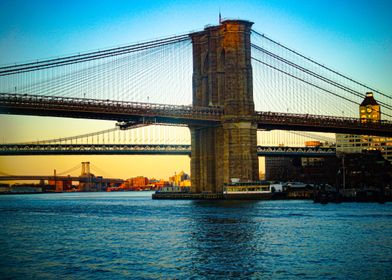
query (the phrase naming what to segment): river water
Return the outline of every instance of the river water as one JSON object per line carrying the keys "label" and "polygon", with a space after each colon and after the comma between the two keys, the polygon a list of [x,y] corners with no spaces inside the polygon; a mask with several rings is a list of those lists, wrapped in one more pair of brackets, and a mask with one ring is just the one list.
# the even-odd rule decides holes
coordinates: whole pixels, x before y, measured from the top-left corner
{"label": "river water", "polygon": [[246,279],[392,279],[392,203],[381,204],[371,203],[314,204],[310,201],[187,201],[151,200],[151,193],[141,192],[125,192],[121,193],[73,193],[0,196],[0,279]]}

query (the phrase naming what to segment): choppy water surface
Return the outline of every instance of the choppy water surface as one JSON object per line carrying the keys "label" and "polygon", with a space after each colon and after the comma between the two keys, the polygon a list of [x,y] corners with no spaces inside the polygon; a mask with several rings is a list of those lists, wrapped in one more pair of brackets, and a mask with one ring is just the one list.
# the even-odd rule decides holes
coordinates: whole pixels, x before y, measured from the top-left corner
{"label": "choppy water surface", "polygon": [[392,204],[360,204],[354,203],[321,205],[306,201],[267,201],[249,202],[163,201],[151,200],[151,193],[73,193],[0,196],[0,279],[163,279],[367,279],[392,279]]}

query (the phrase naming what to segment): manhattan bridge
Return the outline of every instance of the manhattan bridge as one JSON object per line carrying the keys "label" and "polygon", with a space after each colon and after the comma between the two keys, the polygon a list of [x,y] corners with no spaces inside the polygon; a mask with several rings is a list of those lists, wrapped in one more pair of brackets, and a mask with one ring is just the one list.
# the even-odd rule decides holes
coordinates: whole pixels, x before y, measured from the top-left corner
{"label": "manhattan bridge", "polygon": [[[186,154],[191,156],[192,192],[209,191],[218,193],[231,178],[238,178],[242,181],[255,181],[258,177],[258,155],[286,154],[290,153],[327,156],[336,152],[328,148],[307,150],[302,147],[277,148],[271,143],[263,144],[264,140],[277,131],[283,131],[278,141],[282,143],[294,137],[327,140],[317,132],[375,135],[392,137],[392,104],[390,96],[336,71],[252,29],[252,22],[241,20],[225,20],[216,26],[206,26],[204,30],[103,50],[56,58],[0,67],[0,113],[9,114],[108,120],[117,122],[115,128],[94,133],[36,142],[3,144],[0,148],[0,155],[43,154]],[[359,119],[358,108],[365,94],[370,91],[374,93],[382,109],[382,121],[369,122]],[[173,126],[185,130],[184,141],[169,144],[164,141],[177,132],[170,131]],[[141,137],[138,133],[147,127],[155,127]],[[158,138],[158,143],[145,143],[150,138]],[[108,143],[107,135],[118,143]],[[136,138],[143,138],[139,143],[132,143]]]}

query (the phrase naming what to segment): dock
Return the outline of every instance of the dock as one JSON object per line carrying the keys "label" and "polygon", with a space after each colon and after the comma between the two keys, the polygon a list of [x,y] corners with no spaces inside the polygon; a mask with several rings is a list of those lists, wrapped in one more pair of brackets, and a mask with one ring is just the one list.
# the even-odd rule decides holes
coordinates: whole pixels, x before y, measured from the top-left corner
{"label": "dock", "polygon": [[172,193],[168,192],[166,193],[160,192],[162,193],[156,193],[152,194],[152,199],[157,199],[180,200],[266,200],[277,199],[270,193],[245,194],[234,194],[212,193]]}

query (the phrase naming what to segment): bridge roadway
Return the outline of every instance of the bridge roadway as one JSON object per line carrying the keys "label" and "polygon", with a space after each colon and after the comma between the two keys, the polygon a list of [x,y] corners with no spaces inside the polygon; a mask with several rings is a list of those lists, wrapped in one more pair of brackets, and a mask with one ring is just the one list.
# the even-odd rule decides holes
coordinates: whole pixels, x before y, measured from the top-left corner
{"label": "bridge roadway", "polygon": [[[2,144],[0,147],[0,155],[6,156],[27,155],[114,155],[172,155],[191,155],[191,145],[183,144]],[[257,152],[258,156],[284,156],[288,157],[292,156],[311,157],[321,157],[336,156],[336,149],[328,147],[291,147],[257,146]]]}
{"label": "bridge roadway", "polygon": [[[191,125],[210,126],[231,120],[231,116],[224,113],[223,109],[219,107],[204,107],[160,104],[133,102],[108,100],[31,95],[0,93],[0,114],[7,114],[33,115],[44,116],[80,118],[111,120],[123,122],[133,122],[155,124]],[[376,123],[361,123],[360,119],[317,115],[264,112],[256,112],[254,116],[248,117],[250,121],[256,122],[259,129],[274,129],[342,133],[375,135],[392,137],[392,121],[383,121]]]}

